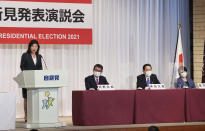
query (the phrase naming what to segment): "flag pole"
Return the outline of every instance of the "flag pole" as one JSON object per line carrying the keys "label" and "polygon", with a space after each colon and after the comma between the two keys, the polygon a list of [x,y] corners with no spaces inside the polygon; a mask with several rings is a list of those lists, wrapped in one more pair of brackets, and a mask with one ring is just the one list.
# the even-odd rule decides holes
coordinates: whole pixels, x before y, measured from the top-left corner
{"label": "flag pole", "polygon": [[174,77],[175,65],[176,59],[176,55],[178,43],[179,30],[180,30],[182,26],[180,25],[182,24],[178,24],[177,27],[178,27],[177,34],[178,32],[177,38],[177,42],[175,50],[174,61],[173,66],[172,75],[171,86],[175,84],[172,83],[174,82],[174,78],[172,77]]}

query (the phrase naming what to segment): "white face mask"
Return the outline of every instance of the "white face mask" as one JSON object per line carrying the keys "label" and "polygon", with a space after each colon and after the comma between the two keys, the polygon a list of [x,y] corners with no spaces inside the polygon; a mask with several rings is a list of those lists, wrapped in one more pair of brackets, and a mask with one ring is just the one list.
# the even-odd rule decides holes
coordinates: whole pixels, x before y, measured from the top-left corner
{"label": "white face mask", "polygon": [[181,77],[186,78],[187,76],[187,72],[182,72],[181,75]]}
{"label": "white face mask", "polygon": [[152,73],[152,71],[146,71],[145,75],[148,77],[150,77]]}
{"label": "white face mask", "polygon": [[101,72],[94,71],[94,76],[99,77],[101,74]]}

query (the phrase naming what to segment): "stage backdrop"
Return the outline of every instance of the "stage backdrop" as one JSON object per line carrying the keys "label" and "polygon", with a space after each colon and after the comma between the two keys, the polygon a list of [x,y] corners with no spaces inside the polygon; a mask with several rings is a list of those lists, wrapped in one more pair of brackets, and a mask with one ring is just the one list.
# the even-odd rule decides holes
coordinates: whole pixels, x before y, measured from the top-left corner
{"label": "stage backdrop", "polygon": [[[153,72],[157,74],[160,82],[165,84],[169,88],[171,80],[173,65],[175,50],[177,39],[177,24],[182,24],[182,38],[185,60],[185,64],[189,69],[190,61],[189,11],[189,2],[186,0],[93,0],[93,45],[57,45],[51,44],[41,45],[40,53],[42,54],[47,63],[49,69],[64,69],[69,70],[69,86],[59,90],[59,115],[64,116],[71,116],[71,94],[72,90],[85,90],[84,78],[92,73],[92,68],[95,63],[101,63],[104,67],[103,75],[105,75],[110,84],[111,84],[117,89],[136,89],[136,76],[142,73],[142,68],[143,64],[148,63],[152,64],[153,68]],[[26,51],[27,45],[20,44],[6,45],[2,44],[0,47],[0,56],[1,62],[0,73],[1,71],[0,80],[1,85],[0,90],[2,92],[15,92],[17,96],[17,117],[23,117],[23,100],[21,94],[21,89],[19,89],[13,79],[20,71],[20,61],[22,53]]]}

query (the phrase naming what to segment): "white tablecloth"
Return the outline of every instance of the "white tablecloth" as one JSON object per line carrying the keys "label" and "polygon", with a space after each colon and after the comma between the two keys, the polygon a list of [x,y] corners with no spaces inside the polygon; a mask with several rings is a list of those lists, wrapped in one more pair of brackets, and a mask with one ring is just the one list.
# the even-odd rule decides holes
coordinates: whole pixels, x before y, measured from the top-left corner
{"label": "white tablecloth", "polygon": [[16,113],[16,95],[13,93],[0,93],[0,130],[8,130],[15,129]]}

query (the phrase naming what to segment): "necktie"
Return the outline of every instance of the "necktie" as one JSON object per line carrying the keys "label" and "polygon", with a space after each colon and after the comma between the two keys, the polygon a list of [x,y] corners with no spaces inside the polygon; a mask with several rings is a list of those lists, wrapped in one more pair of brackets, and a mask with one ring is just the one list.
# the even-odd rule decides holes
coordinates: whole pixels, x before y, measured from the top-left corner
{"label": "necktie", "polygon": [[99,78],[96,78],[96,85],[100,84],[99,83]]}
{"label": "necktie", "polygon": [[150,81],[148,77],[147,80],[147,87],[149,87]]}

